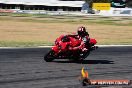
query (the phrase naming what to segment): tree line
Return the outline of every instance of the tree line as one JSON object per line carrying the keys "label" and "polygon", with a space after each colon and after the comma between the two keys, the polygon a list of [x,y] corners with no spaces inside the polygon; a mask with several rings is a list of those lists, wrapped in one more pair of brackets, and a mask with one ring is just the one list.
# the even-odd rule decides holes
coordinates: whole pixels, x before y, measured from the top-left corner
{"label": "tree line", "polygon": [[132,0],[128,0],[127,4],[125,5],[128,7],[132,7]]}

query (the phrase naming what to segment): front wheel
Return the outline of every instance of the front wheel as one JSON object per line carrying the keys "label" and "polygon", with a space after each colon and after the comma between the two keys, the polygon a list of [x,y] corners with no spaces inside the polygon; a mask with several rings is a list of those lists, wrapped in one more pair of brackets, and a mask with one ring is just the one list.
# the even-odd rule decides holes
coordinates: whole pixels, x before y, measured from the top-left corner
{"label": "front wheel", "polygon": [[47,62],[49,62],[53,61],[55,57],[54,56],[54,51],[51,51],[44,56],[44,60]]}

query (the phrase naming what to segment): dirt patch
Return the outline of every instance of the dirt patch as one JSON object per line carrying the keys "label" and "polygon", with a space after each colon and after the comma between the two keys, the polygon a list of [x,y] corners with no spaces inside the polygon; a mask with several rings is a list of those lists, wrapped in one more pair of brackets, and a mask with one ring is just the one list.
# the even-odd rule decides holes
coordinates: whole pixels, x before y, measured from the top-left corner
{"label": "dirt patch", "polygon": [[[48,22],[35,22],[36,19],[37,20],[41,19],[36,17],[34,21],[32,18],[32,21],[25,21],[29,19],[30,18],[18,18],[18,17],[13,19],[13,17],[4,17],[7,19],[1,20],[0,21],[0,41],[13,41],[22,42],[20,41],[27,42],[46,42],[53,43],[54,41],[59,35],[64,34],[69,34],[75,32],[76,32],[77,28],[82,25],[86,27],[88,32],[89,32],[90,36],[97,39],[99,45],[100,44],[132,44],[132,28],[131,26],[107,25],[99,24],[95,23],[77,22],[79,23],[59,22],[52,22],[54,23]],[[45,20],[43,17],[43,21],[47,20],[47,17]],[[20,20],[23,19],[25,20]]]}

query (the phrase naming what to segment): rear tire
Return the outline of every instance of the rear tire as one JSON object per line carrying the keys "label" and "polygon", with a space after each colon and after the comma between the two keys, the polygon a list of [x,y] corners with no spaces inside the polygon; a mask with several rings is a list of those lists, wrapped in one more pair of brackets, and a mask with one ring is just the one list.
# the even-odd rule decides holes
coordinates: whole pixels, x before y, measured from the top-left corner
{"label": "rear tire", "polygon": [[49,51],[49,53],[48,53],[44,56],[44,60],[47,62],[49,62],[53,61],[55,57],[54,56],[54,51]]}

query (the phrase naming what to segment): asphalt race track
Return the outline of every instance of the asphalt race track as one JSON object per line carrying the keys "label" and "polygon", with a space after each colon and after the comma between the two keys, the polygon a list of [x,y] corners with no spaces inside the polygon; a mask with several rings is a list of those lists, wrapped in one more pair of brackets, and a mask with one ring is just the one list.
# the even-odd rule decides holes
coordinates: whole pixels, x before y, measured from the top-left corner
{"label": "asphalt race track", "polygon": [[[85,69],[89,72],[89,78],[92,79],[127,79],[131,80],[132,78],[132,46],[124,46],[126,47],[121,46],[115,47],[99,47],[99,49],[95,51],[91,52],[91,53],[86,59],[83,63],[70,62],[66,60],[56,60],[52,62],[45,62],[43,59],[44,54],[45,54],[51,49],[47,48],[1,48],[0,51],[0,88],[82,88],[82,87],[79,81],[79,77],[81,74],[81,69],[84,65]],[[130,85],[117,86],[109,87],[100,87],[92,85],[93,86],[87,86],[84,88],[132,88],[132,86]]]}

